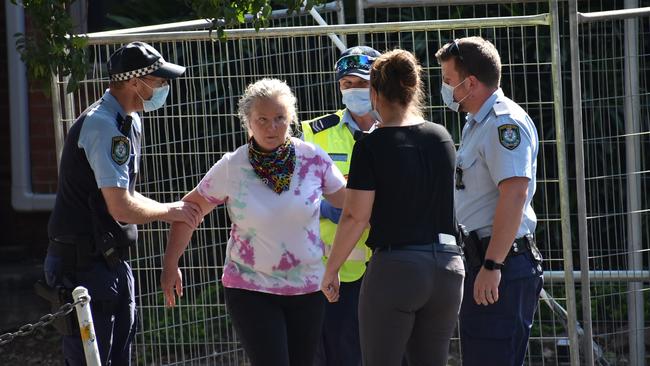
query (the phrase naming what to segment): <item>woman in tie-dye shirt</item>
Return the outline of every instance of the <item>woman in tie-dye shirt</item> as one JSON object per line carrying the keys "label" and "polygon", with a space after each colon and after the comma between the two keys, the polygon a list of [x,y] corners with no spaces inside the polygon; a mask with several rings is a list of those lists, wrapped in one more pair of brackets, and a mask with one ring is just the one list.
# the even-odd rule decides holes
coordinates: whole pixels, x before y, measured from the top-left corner
{"label": "woman in tie-dye shirt", "polygon": [[[328,155],[321,148],[289,136],[289,125],[296,120],[296,99],[287,85],[278,79],[263,79],[248,86],[239,103],[239,115],[250,134],[250,142],[231,153],[227,153],[212,167],[197,186],[183,200],[199,204],[205,215],[219,204],[226,204],[232,224],[222,279],[225,290],[226,305],[245,350],[253,365],[311,365],[319,336],[324,312],[324,297],[318,292],[324,269],[322,259],[324,247],[319,234],[319,204],[322,196],[339,208],[343,204],[345,180]],[[177,262],[190,241],[193,229],[183,223],[174,223],[170,229],[169,242],[165,254],[161,281],[167,306],[175,306],[174,291],[182,295],[182,278]]]}

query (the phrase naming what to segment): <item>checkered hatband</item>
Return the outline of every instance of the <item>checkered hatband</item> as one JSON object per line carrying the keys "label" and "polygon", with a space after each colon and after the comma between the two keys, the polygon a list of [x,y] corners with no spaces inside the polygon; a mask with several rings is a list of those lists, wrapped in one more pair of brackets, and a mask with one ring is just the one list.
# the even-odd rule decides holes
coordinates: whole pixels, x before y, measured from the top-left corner
{"label": "checkered hatband", "polygon": [[111,75],[110,80],[113,81],[123,81],[147,75],[159,69],[163,64],[164,60],[161,58],[152,64],[143,68],[139,69]]}

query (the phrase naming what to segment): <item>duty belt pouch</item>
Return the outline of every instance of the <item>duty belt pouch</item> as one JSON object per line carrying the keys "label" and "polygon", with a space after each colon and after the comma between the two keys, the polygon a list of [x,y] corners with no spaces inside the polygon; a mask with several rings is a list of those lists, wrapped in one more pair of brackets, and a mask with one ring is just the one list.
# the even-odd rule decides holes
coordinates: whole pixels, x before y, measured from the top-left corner
{"label": "duty belt pouch", "polygon": [[137,241],[137,229],[136,225],[130,224],[123,225],[116,221],[109,213],[101,191],[99,190],[89,196],[89,205],[92,214],[93,230],[93,235],[96,254],[102,256],[108,266],[112,269],[124,259],[122,254],[126,252],[130,246],[134,246]]}
{"label": "duty belt pouch", "polygon": [[[71,290],[59,285],[52,287],[48,286],[43,280],[39,280],[34,285],[34,289],[36,294],[50,303],[52,313],[57,311],[65,304],[73,302]],[[72,312],[65,316],[58,318],[51,323],[60,334],[66,336],[77,335],[80,333],[75,309]]]}
{"label": "duty belt pouch", "polygon": [[486,246],[484,246],[482,240],[479,239],[475,231],[471,231],[469,235],[464,238],[464,252],[468,267],[474,269],[480,268],[483,264],[485,256],[485,252]]}
{"label": "duty belt pouch", "polygon": [[536,244],[535,238],[531,235],[527,236],[528,246],[529,244],[531,254],[533,258],[537,264],[541,264],[543,262],[543,258]]}

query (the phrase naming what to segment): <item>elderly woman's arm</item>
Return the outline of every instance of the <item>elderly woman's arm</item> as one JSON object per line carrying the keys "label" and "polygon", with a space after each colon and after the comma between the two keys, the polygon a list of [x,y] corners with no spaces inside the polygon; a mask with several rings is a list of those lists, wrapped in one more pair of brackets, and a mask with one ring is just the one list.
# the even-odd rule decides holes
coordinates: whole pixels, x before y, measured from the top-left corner
{"label": "elderly woman's arm", "polygon": [[343,212],[338,225],[333,245],[332,251],[328,259],[325,274],[321,285],[321,289],[331,303],[338,300],[339,293],[338,292],[339,286],[338,271],[347,258],[361,236],[369,221],[371,214],[375,196],[375,191],[360,190],[348,189],[346,194]]}
{"label": "elderly woman's arm", "polygon": [[[161,276],[161,285],[164,294],[166,306],[171,307],[175,306],[175,302],[174,289],[178,296],[182,296],[182,275],[177,263],[188,245],[194,230],[195,229],[182,222],[173,222],[169,232],[168,241],[163,260],[163,270]],[[194,189],[181,200],[187,202],[192,202],[199,206],[202,217],[211,211],[217,205],[206,200]]]}
{"label": "elderly woman's arm", "polygon": [[323,195],[328,202],[334,207],[337,208],[343,208],[346,192],[346,188],[344,187],[331,194],[325,194]]}

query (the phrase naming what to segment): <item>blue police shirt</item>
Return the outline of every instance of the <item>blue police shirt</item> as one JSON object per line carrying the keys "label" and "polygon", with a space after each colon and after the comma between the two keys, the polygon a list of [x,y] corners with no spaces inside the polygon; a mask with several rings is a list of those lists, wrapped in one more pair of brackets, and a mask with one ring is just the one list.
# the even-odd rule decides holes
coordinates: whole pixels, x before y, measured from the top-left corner
{"label": "blue police shirt", "polygon": [[138,113],[131,113],[132,123],[127,137],[122,131],[126,115],[120,104],[107,90],[99,101],[90,106],[75,122],[68,132],[61,158],[56,202],[48,226],[48,233],[51,238],[62,236],[89,234],[92,229],[91,214],[88,201],[90,196],[100,188],[109,187],[117,187],[127,189],[133,194],[135,190],[135,178],[139,170],[141,123]]}
{"label": "blue police shirt", "polygon": [[[500,88],[488,98],[475,115],[468,114],[462,134],[460,147],[457,154],[456,167],[462,169],[462,177],[456,176],[455,207],[457,221],[466,226],[469,231],[477,230],[479,237],[491,236],[494,217],[499,194],[498,185],[503,180],[514,177],[525,177],[529,179],[527,196],[522,219],[516,237],[535,232],[537,218],[531,204],[536,187],[536,172],[538,148],[538,136],[533,121],[521,107],[505,96]],[[465,189],[458,189],[459,178],[464,185]]]}

